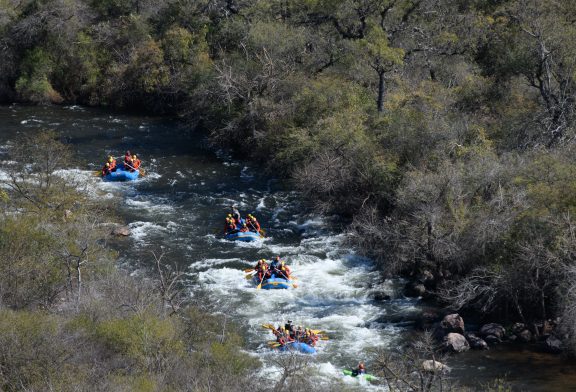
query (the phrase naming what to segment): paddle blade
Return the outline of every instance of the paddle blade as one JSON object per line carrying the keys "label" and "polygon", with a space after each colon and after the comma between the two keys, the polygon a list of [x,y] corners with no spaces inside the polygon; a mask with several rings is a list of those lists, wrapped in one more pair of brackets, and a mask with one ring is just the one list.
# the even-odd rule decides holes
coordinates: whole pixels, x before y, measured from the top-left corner
{"label": "paddle blade", "polygon": [[294,283],[292,285],[293,288],[298,288],[298,285]]}
{"label": "paddle blade", "polygon": [[261,326],[266,329],[275,329],[275,327],[273,325],[269,324],[262,324]]}
{"label": "paddle blade", "polygon": [[244,269],[244,272],[248,273],[251,272],[256,271],[252,268],[247,268],[249,269]]}
{"label": "paddle blade", "polygon": [[101,172],[99,171],[95,171],[91,174],[93,174],[93,176],[101,176]]}
{"label": "paddle blade", "polygon": [[262,284],[261,283],[257,285],[259,286],[256,287],[257,290],[261,289]]}

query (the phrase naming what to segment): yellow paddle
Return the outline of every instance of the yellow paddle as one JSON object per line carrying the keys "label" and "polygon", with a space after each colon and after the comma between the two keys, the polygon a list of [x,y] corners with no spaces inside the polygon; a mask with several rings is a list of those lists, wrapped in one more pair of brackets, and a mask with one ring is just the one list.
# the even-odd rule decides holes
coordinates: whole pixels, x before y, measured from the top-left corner
{"label": "yellow paddle", "polygon": [[264,273],[260,282],[256,288],[257,290],[261,289],[264,278],[265,280],[265,275]]}

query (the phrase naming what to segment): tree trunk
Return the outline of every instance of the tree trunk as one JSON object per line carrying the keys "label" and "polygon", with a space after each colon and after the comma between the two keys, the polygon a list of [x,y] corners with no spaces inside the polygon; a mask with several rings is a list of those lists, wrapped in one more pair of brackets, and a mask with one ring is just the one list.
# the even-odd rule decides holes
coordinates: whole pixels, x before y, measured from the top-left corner
{"label": "tree trunk", "polygon": [[383,112],[383,103],[385,86],[384,77],[384,73],[385,72],[382,71],[378,72],[379,78],[378,96],[377,105],[378,112],[381,113]]}

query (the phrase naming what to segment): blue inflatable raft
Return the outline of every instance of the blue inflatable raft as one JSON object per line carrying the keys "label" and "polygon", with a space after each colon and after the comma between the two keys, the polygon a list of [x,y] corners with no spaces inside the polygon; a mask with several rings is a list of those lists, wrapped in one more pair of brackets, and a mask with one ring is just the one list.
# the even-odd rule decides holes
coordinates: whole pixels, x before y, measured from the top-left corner
{"label": "blue inflatable raft", "polygon": [[260,239],[260,234],[255,232],[250,231],[244,232],[239,232],[238,230],[238,232],[226,234],[225,239],[229,240],[233,240],[246,242],[250,242],[255,241]]}
{"label": "blue inflatable raft", "polygon": [[[275,289],[287,289],[292,287],[292,281],[283,278],[279,278],[272,274],[272,277],[263,281],[261,288],[266,290]],[[255,285],[260,283],[257,276],[255,276],[254,279]]]}
{"label": "blue inflatable raft", "polygon": [[297,351],[301,353],[308,354],[315,354],[317,350],[313,347],[305,343],[299,342],[290,342],[283,346],[278,348],[281,351]]}
{"label": "blue inflatable raft", "polygon": [[132,172],[128,170],[124,170],[123,164],[118,165],[116,170],[110,173],[103,177],[103,180],[108,181],[132,181],[138,178],[140,173],[138,169]]}

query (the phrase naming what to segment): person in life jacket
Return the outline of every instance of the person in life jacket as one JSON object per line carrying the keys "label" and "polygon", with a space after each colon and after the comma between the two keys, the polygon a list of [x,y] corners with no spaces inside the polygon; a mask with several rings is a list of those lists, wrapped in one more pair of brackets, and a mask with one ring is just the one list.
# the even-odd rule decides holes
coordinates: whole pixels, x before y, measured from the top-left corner
{"label": "person in life jacket", "polygon": [[231,216],[227,216],[225,220],[224,233],[226,234],[230,234],[236,232],[236,225],[234,220]]}
{"label": "person in life jacket", "polygon": [[102,176],[106,176],[106,175],[110,174],[111,170],[110,169],[110,163],[108,162],[107,161],[102,169],[101,174],[102,172]]}
{"label": "person in life jacket", "polygon": [[130,168],[130,171],[133,172],[138,169],[141,165],[141,161],[138,159],[136,155],[133,155],[132,158],[132,165],[131,163],[132,168]]}
{"label": "person in life jacket", "polygon": [[354,376],[354,377],[365,373],[366,372],[365,367],[363,362],[360,362],[358,365],[358,367],[352,371],[352,376]]}
{"label": "person in life jacket", "polygon": [[125,169],[129,169],[129,166],[132,166],[132,156],[129,150],[125,152],[124,161]]}
{"label": "person in life jacket", "polygon": [[258,233],[260,232],[261,228],[259,223],[255,217],[253,215],[249,214],[248,215],[246,219],[246,222],[250,230],[255,232]]}
{"label": "person in life jacket", "polygon": [[318,338],[318,336],[312,332],[309,328],[306,328],[305,331],[305,342],[311,346],[315,346],[317,342]]}
{"label": "person in life jacket", "polygon": [[259,281],[262,281],[264,277],[268,276],[268,264],[267,264],[265,259],[260,259],[254,268],[257,272],[257,276]]}
{"label": "person in life jacket", "polygon": [[279,272],[280,276],[288,280],[290,280],[290,276],[291,272],[290,268],[285,264],[285,261],[281,261],[280,264]]}
{"label": "person in life jacket", "polygon": [[231,212],[233,217],[236,221],[237,223],[241,223],[242,221],[242,219],[239,210],[238,210],[236,205],[231,205],[230,207],[232,212]]}
{"label": "person in life jacket", "polygon": [[110,156],[108,158],[109,168],[111,172],[112,172],[116,171],[117,167],[116,159],[114,157]]}
{"label": "person in life jacket", "polygon": [[239,231],[242,232],[248,232],[249,230],[245,222],[241,225],[241,227]]}
{"label": "person in life jacket", "polygon": [[290,333],[292,332],[294,328],[293,327],[292,321],[290,320],[288,320],[284,327],[287,332]]}
{"label": "person in life jacket", "polygon": [[280,277],[281,276],[282,276],[280,268],[281,268],[281,264],[280,257],[278,256],[276,256],[270,265],[270,272],[273,274],[275,274]]}

